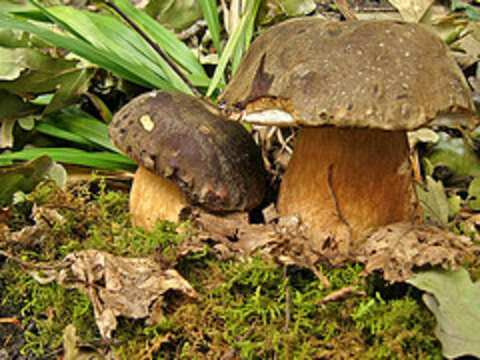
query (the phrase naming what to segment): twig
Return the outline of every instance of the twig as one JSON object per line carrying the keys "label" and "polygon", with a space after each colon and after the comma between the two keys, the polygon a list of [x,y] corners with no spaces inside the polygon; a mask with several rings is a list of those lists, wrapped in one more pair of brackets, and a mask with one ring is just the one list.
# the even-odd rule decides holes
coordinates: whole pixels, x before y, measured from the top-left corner
{"label": "twig", "polygon": [[357,20],[357,18],[352,9],[346,0],[334,0],[335,3],[346,20]]}
{"label": "twig", "polygon": [[[193,85],[186,77],[181,71],[178,67],[158,45],[136,24],[121,10],[111,1],[105,1],[105,4],[112,8],[140,35],[144,38],[147,42],[167,63],[175,72],[187,85],[198,98],[203,98],[202,94]],[[189,71],[188,69],[185,70]]]}
{"label": "twig", "polygon": [[13,318],[0,318],[0,323],[8,323],[16,325],[16,326],[22,330],[24,330],[24,329],[21,323],[16,317],[11,317]]}
{"label": "twig", "polygon": [[322,304],[339,300],[345,298],[349,296],[365,296],[366,294],[365,292],[360,290],[356,290],[354,286],[349,286],[344,288],[334,291],[328,295],[323,298],[320,302]]}
{"label": "twig", "polygon": [[[307,256],[305,261],[306,261],[308,267],[320,281],[324,287],[325,289],[329,289],[330,287],[331,286],[329,281],[328,278],[319,271],[311,260],[309,256]],[[308,249],[313,250],[310,245]]]}

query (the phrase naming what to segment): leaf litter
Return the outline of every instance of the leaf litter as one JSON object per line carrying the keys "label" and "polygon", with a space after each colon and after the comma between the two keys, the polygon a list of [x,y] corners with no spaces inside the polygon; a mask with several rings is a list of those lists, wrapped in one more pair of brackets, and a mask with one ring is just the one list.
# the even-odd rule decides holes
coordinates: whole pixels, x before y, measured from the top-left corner
{"label": "leaf litter", "polygon": [[[434,266],[438,265],[447,269],[455,269],[465,261],[472,258],[474,249],[470,237],[456,234],[437,225],[423,224],[417,225],[405,222],[400,222],[376,229],[366,239],[360,248],[350,250],[348,254],[335,265],[358,261],[364,264],[366,273],[381,271],[385,279],[391,282],[400,282],[411,278],[415,269],[429,265]],[[210,243],[214,251],[221,253],[223,257],[238,255],[249,256],[259,253],[282,264],[295,265],[311,269],[322,281],[323,277],[317,270],[317,264],[334,263],[338,260],[329,258],[318,249],[312,248],[306,238],[304,225],[295,216],[273,217],[269,224],[249,224],[247,214],[239,214],[222,217],[197,211],[193,222],[199,230],[190,240],[184,253],[191,249],[199,249],[199,244]],[[269,212],[273,211],[270,207]]]}
{"label": "leaf litter", "polygon": [[176,291],[193,298],[196,296],[196,292],[188,282],[174,269],[165,269],[158,263],[148,258],[126,258],[109,254],[105,252],[93,250],[86,250],[70,254],[64,259],[65,267],[60,270],[43,270],[43,275],[38,272],[31,273],[36,280],[43,284],[55,281],[63,287],[71,289],[79,289],[87,295],[93,306],[96,322],[102,337],[107,340],[111,340],[113,331],[117,328],[117,317],[122,316],[135,319],[147,318],[146,324],[154,324],[163,319],[163,313],[162,308],[165,294],[169,291]]}

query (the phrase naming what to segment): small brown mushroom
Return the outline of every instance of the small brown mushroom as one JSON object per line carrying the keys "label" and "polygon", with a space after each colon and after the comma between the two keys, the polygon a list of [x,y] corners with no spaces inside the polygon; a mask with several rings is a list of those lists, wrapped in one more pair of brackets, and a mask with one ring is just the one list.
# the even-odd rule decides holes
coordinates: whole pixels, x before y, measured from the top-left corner
{"label": "small brown mushroom", "polygon": [[226,121],[214,107],[203,101],[185,94],[168,91],[152,91],[135,98],[121,109],[114,117],[109,129],[110,136],[114,144],[136,162],[139,166],[134,179],[130,197],[131,223],[151,228],[158,218],[176,222],[182,209],[190,205],[198,206],[212,212],[242,211],[252,209],[262,201],[265,190],[265,172],[260,151],[249,134],[242,125]]}
{"label": "small brown mushroom", "polygon": [[336,244],[337,249],[348,251],[359,244],[374,229],[394,222],[409,221],[413,223],[421,218],[414,191],[406,132],[426,125],[441,118],[448,118],[467,126],[473,125],[476,120],[470,91],[460,70],[442,40],[424,26],[396,21],[361,21],[335,22],[312,18],[299,18],[272,27],[256,39],[245,56],[223,95],[232,119],[240,119],[258,125],[300,126],[293,156],[282,181],[277,205],[280,215],[298,215],[308,227],[310,237],[315,248],[321,250]]}

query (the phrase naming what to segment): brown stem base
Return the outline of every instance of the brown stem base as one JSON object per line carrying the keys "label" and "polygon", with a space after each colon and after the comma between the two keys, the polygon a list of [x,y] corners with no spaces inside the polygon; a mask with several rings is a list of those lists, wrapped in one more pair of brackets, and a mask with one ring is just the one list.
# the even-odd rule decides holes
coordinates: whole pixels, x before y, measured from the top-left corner
{"label": "brown stem base", "polygon": [[131,221],[134,226],[143,226],[148,229],[152,229],[157,219],[162,220],[167,220],[178,223],[180,211],[188,205],[185,198],[176,185],[164,178],[156,175],[142,167],[139,167],[135,175],[134,180],[130,194],[130,209]]}
{"label": "brown stem base", "polygon": [[369,232],[383,225],[403,221],[416,221],[420,216],[413,186],[407,138],[405,131],[388,131],[365,129],[340,129],[332,127],[300,129],[294,153],[282,182],[278,202],[279,215],[298,215],[308,228],[307,233],[314,249],[330,254],[346,254],[358,246]]}

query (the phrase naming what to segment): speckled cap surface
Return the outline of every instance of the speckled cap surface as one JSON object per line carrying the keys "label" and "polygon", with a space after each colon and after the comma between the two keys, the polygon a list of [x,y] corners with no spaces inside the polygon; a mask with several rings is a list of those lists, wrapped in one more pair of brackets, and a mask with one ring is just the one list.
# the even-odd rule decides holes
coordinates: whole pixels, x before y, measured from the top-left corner
{"label": "speckled cap surface", "polygon": [[109,128],[109,134],[114,144],[139,165],[175,183],[185,194],[190,203],[201,206],[212,211],[248,210],[262,202],[265,190],[265,171],[260,150],[242,125],[225,120],[215,108],[205,102],[186,94],[162,90],[149,92],[141,95],[131,101],[116,113]]}
{"label": "speckled cap surface", "polygon": [[411,130],[424,126],[440,115],[459,112],[461,121],[467,127],[473,126],[476,121],[474,107],[470,91],[461,71],[442,40],[425,26],[397,21],[355,21],[337,22],[315,18],[296,18],[273,27],[263,33],[254,41],[222,96],[227,105],[239,110],[246,109],[248,113],[274,108],[278,104],[284,110],[293,115],[297,124],[306,126],[333,125],[344,127],[368,127],[389,130]]}

